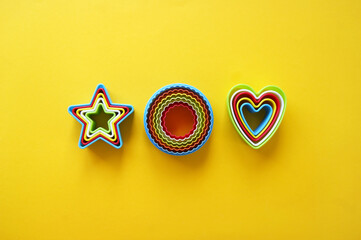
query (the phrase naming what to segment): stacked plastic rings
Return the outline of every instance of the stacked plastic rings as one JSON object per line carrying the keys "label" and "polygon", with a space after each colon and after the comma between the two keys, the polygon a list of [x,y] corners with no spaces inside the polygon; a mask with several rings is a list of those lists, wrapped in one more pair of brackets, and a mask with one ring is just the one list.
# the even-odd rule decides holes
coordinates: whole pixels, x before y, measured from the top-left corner
{"label": "stacked plastic rings", "polygon": [[198,90],[190,85],[182,84],[171,84],[160,89],[151,97],[146,106],[144,117],[144,124],[146,132],[150,140],[157,148],[166,153],[174,155],[185,155],[196,151],[202,147],[208,139],[211,133],[213,126],[213,114],[210,103],[204,95]]}

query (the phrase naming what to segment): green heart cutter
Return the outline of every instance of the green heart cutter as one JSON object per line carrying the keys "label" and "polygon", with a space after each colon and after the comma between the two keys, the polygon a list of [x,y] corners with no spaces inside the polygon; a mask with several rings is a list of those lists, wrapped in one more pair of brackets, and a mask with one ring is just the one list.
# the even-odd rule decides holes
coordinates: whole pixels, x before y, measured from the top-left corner
{"label": "green heart cutter", "polygon": [[[284,93],[278,86],[266,86],[258,92],[254,91],[250,86],[244,84],[240,84],[233,87],[229,92],[227,98],[227,106],[230,118],[237,131],[247,144],[253,148],[258,149],[271,139],[282,121],[285,112],[287,101]],[[250,104],[253,108],[253,113],[258,111],[264,104],[260,104],[262,100],[270,98],[277,103],[275,109],[273,109],[276,113],[270,121],[271,121],[269,125],[265,124],[265,118],[255,130],[252,130],[243,115],[242,108],[249,106],[244,102],[240,105],[237,111],[237,105],[244,99],[256,105],[256,107],[254,107]],[[253,137],[252,134],[263,132],[259,137]],[[243,98],[239,99],[241,95]],[[250,112],[252,113],[252,108]]]}

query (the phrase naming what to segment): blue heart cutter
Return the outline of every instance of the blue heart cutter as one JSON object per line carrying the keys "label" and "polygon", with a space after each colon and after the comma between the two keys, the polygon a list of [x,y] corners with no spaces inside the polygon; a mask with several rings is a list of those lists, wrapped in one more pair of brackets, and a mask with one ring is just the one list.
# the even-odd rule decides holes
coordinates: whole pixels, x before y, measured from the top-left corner
{"label": "blue heart cutter", "polygon": [[[258,135],[265,127],[271,118],[272,114],[272,107],[268,104],[263,104],[260,108],[256,109],[250,103],[246,102],[241,105],[239,111],[240,109],[241,116],[247,128],[251,131],[253,135]],[[266,110],[266,114],[264,118],[257,128],[254,130],[249,126],[247,121],[244,116],[243,111],[242,111],[245,106],[249,112],[252,113],[257,113],[264,109]]]}

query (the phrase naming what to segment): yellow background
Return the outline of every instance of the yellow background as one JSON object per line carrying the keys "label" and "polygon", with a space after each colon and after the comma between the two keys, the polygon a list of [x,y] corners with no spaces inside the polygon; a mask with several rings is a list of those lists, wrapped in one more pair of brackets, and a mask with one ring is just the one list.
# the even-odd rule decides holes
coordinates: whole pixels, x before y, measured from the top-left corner
{"label": "yellow background", "polygon": [[[239,239],[316,239],[339,240],[361,239],[361,160],[360,151],[361,23],[361,2],[357,0],[237,1],[183,0],[173,1],[114,1],[106,0],[44,1],[0,1],[0,59],[1,103],[0,146],[0,240],[22,239],[26,240],[161,239],[183,240],[196,239],[212,240]],[[146,103],[154,92],[165,85],[178,82],[190,84],[204,93],[212,105],[215,117],[214,129],[208,142],[198,152],[182,157],[169,156],[156,149],[146,136],[143,125],[143,114]],[[274,137],[261,149],[253,150],[240,137],[229,119],[226,107],[226,96],[231,87],[239,83],[250,84],[256,91],[269,84],[280,86],[287,95],[288,104],[283,121]],[[132,104],[135,108],[134,116],[120,124],[124,145],[119,151],[100,141],[83,150],[77,146],[81,125],[66,111],[69,105],[89,103],[98,82],[105,84],[114,103]]]}

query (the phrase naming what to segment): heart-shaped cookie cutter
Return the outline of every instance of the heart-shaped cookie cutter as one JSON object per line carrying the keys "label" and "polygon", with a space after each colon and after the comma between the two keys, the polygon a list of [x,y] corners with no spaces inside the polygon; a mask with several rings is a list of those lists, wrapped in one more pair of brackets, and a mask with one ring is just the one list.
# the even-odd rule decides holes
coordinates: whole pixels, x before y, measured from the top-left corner
{"label": "heart-shaped cookie cutter", "polygon": [[[250,87],[247,85],[241,84],[233,87],[230,91],[227,98],[227,105],[229,114],[232,122],[238,132],[241,136],[252,148],[257,149],[263,146],[274,134],[278,128],[283,118],[286,107],[286,97],[283,91],[279,88],[275,86],[267,86],[257,93]],[[242,112],[242,106],[248,102],[254,109],[256,109],[267,103],[268,105],[272,107],[272,115],[270,120],[265,123],[263,128],[255,132],[250,128]],[[262,102],[265,99],[269,100]]]}
{"label": "heart-shaped cookie cutter", "polygon": [[[264,133],[269,127],[272,123],[272,121],[277,113],[276,108],[277,110],[277,106],[275,102],[271,99],[264,99],[259,103],[256,106],[253,101],[252,102],[249,98],[243,97],[237,102],[236,108],[237,112],[236,111],[237,120],[241,121],[243,125],[246,125],[246,128],[245,128],[247,136],[248,136],[255,141],[258,141],[259,138],[262,138]],[[247,121],[246,121],[242,111],[240,110],[244,103],[245,104],[250,102],[253,108],[258,108],[264,105],[265,104],[270,105],[272,109],[272,114],[270,119],[271,120],[266,123],[264,127],[258,134],[254,134],[252,130],[252,129],[249,128]]]}

